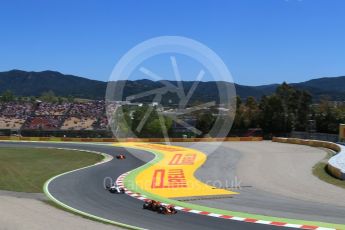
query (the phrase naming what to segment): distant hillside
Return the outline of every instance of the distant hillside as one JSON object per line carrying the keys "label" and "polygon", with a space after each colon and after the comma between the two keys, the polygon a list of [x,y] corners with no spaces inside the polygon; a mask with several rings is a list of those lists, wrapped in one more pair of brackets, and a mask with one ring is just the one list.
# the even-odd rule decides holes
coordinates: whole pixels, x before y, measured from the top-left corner
{"label": "distant hillside", "polygon": [[51,90],[58,96],[66,96],[71,95],[80,98],[85,98],[100,99],[104,98],[106,86],[106,82],[97,81],[71,75],[65,75],[58,72],[49,71],[37,72],[29,72],[17,70],[14,70],[6,72],[0,72],[0,93],[8,89],[12,91],[15,95],[20,96],[40,96],[43,92]]}
{"label": "distant hillside", "polygon": [[338,77],[329,77],[314,79],[307,81],[299,83],[291,84],[295,87],[302,89],[307,90],[313,94],[315,100],[319,99],[320,97],[325,96],[329,97],[333,100],[345,100],[345,76],[342,76]]}
{"label": "distant hillside", "polygon": [[[5,72],[0,72],[0,93],[8,89],[18,96],[40,96],[44,91],[52,90],[56,95],[65,97],[71,95],[78,98],[97,99],[104,99],[107,83],[102,81],[92,80],[86,78],[70,75],[65,75],[58,72],[51,71],[35,72],[29,72],[16,70]],[[323,78],[315,79],[304,82],[290,84],[298,88],[308,90],[313,96],[315,100],[325,95],[334,100],[345,100],[345,77],[335,77],[333,78]],[[200,101],[205,102],[215,100],[218,96],[217,84],[229,84],[225,82],[200,82],[191,101]],[[278,84],[265,85],[261,86],[245,86],[236,84],[236,93],[242,98],[246,98],[252,96],[259,98],[263,95],[271,95],[275,90]],[[161,87],[162,83],[149,80],[138,80],[134,81],[127,81],[124,93],[124,97],[139,93],[145,89],[145,91]],[[183,84],[187,91],[193,83],[186,80]],[[153,98],[148,97],[143,100],[149,101]],[[170,98],[176,98],[178,97],[170,94]],[[176,84],[176,82],[171,81],[171,83]]]}

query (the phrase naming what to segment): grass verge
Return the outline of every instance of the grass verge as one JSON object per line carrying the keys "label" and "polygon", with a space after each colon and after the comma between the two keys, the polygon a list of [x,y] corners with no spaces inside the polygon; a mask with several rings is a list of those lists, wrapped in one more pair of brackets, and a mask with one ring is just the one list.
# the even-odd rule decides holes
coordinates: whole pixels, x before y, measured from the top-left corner
{"label": "grass verge", "polygon": [[94,164],[102,160],[103,156],[91,153],[71,150],[64,150],[49,148],[0,148],[0,190],[4,190],[20,192],[25,192],[38,193],[43,192],[42,189],[44,183],[50,178],[61,173]]}
{"label": "grass verge", "polygon": [[340,180],[334,177],[327,172],[327,163],[329,159],[333,156],[333,152],[331,150],[325,149],[324,149],[327,153],[327,155],[324,160],[323,160],[315,165],[312,170],[314,176],[318,177],[321,180],[327,183],[329,183],[339,187],[345,189],[345,181]]}
{"label": "grass verge", "polygon": [[[4,190],[20,192],[42,192],[43,185],[47,180],[56,175],[69,171],[91,165],[101,161],[104,157],[93,153],[71,150],[67,150],[48,148],[0,148],[0,190]],[[90,220],[99,222],[104,224],[113,225],[107,222],[86,216],[73,211],[57,204],[51,200],[44,200],[43,202],[53,207]]]}

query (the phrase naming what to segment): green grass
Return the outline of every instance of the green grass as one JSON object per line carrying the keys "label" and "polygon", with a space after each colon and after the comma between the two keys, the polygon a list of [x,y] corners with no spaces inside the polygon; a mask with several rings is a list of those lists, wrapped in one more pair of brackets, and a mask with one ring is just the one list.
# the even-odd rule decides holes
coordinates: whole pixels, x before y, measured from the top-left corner
{"label": "green grass", "polygon": [[21,192],[42,192],[43,184],[50,178],[56,175],[72,170],[94,164],[102,160],[103,156],[92,153],[69,150],[64,150],[41,148],[0,148],[0,190],[5,190]]}
{"label": "green grass", "polygon": [[313,168],[313,174],[321,180],[323,181],[334,185],[345,189],[345,181],[340,180],[330,175],[327,171],[327,162],[333,155],[333,153],[329,150],[324,150],[328,153],[325,159],[322,161],[316,164]]}

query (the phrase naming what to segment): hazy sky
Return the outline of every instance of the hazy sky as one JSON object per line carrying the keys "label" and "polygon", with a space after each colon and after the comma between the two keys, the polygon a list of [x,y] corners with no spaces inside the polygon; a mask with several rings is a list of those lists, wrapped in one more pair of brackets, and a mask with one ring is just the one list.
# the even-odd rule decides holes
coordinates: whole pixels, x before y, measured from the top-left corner
{"label": "hazy sky", "polygon": [[[216,52],[224,61],[231,72],[236,83],[251,85],[285,82],[298,82],[318,77],[345,75],[345,0],[193,0],[92,0],[2,0],[0,4],[0,71],[15,69],[39,71],[47,69],[94,79],[107,80],[114,66],[121,56],[138,43],[157,36],[170,35],[184,36],[200,41]],[[184,74],[183,80],[192,80],[195,76]]]}

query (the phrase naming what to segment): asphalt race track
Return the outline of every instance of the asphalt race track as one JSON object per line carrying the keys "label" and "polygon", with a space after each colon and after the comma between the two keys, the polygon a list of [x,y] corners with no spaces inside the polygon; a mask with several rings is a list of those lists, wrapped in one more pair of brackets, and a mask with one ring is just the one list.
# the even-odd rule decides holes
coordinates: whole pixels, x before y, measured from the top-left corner
{"label": "asphalt race track", "polygon": [[[233,180],[233,178],[237,178],[243,186],[239,191],[240,194],[230,198],[216,199],[199,199],[188,201],[190,203],[227,210],[252,213],[269,216],[277,216],[285,218],[314,221],[318,221],[330,223],[345,224],[345,203],[340,201],[345,199],[344,189],[338,187],[320,180],[313,174],[311,169],[319,162],[326,158],[327,153],[324,149],[320,149],[302,145],[285,144],[268,141],[263,141],[259,142],[224,142],[219,145],[217,150],[213,151],[211,146],[218,143],[201,143],[192,147],[203,152],[209,156],[204,164],[195,174],[198,179],[206,183],[209,181],[220,181],[226,185],[226,181]],[[180,145],[188,147],[188,143],[174,143],[174,145]]]}
{"label": "asphalt race track", "polygon": [[66,143],[46,143],[12,142],[1,142],[0,147],[53,147],[70,148],[95,151],[106,153],[114,156],[120,153],[125,153],[127,160],[118,160],[115,158],[111,161],[107,163],[84,169],[59,177],[49,184],[49,191],[55,198],[73,208],[107,219],[138,227],[149,229],[232,229],[240,230],[243,229],[254,229],[258,230],[265,229],[283,229],[283,227],[279,227],[228,220],[189,213],[181,212],[173,216],[157,214],[157,213],[142,209],[142,201],[136,199],[124,194],[112,194],[105,190],[103,186],[103,179],[106,177],[116,178],[122,174],[140,166],[144,164],[144,162],[130,154],[123,148],[111,146],[86,144]]}

